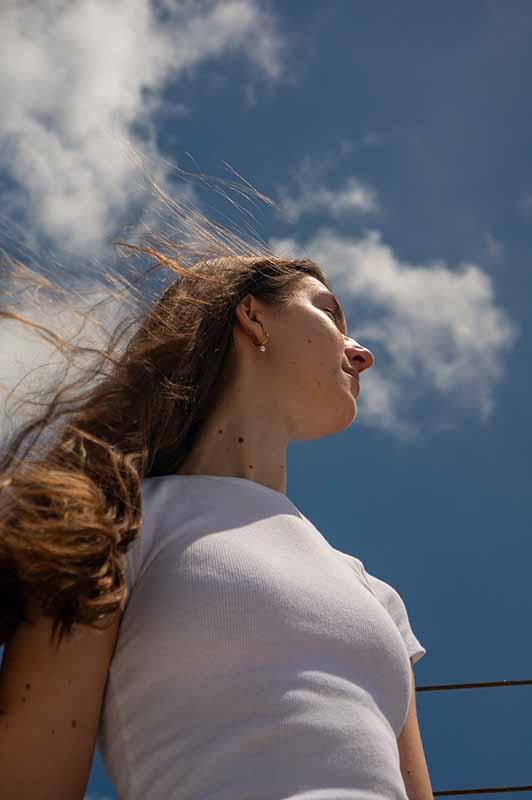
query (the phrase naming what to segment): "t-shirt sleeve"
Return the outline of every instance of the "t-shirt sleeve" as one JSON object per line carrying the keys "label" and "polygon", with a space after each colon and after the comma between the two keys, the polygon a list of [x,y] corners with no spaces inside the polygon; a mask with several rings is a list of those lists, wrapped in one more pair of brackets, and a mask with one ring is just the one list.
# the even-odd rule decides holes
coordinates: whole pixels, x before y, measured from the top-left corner
{"label": "t-shirt sleeve", "polygon": [[386,582],[367,572],[363,563],[359,559],[355,559],[370,589],[387,611],[395,623],[405,643],[412,665],[421,659],[427,652],[413,632],[405,604],[402,598],[396,589]]}

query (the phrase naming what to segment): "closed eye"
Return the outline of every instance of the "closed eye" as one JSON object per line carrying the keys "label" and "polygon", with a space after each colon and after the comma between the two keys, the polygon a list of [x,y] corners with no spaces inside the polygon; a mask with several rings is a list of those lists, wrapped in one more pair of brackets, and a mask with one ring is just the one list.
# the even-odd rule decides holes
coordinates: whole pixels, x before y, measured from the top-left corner
{"label": "closed eye", "polygon": [[336,310],[330,309],[325,309],[326,313],[331,313],[336,324],[339,328],[341,327],[340,322],[340,320],[338,314]]}
{"label": "closed eye", "polygon": [[345,335],[347,334],[347,326],[343,310],[336,298],[329,290],[325,292],[321,292],[319,296],[324,298],[326,302],[332,303],[332,308],[324,308],[325,313],[333,314],[336,324],[340,331]]}

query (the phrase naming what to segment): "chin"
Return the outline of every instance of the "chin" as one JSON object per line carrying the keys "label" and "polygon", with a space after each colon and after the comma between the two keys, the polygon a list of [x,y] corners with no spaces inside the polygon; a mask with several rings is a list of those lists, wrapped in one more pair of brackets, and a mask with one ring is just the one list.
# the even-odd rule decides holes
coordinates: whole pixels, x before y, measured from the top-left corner
{"label": "chin", "polygon": [[336,432],[344,430],[354,423],[357,417],[357,406],[356,399],[352,396],[352,401],[349,408],[344,415],[343,420],[339,422],[336,428]]}
{"label": "chin", "polygon": [[336,406],[334,416],[331,412],[330,404],[327,409],[317,410],[318,415],[314,420],[314,424],[310,425],[308,421],[305,427],[293,432],[291,438],[295,440],[307,440],[319,438],[337,433],[349,427],[355,420],[357,416],[357,405],[355,397],[351,393],[349,402],[343,401],[341,404]]}
{"label": "chin", "polygon": [[331,428],[330,433],[338,433],[344,430],[354,423],[357,417],[357,404],[355,399],[352,394],[350,403],[344,403],[341,413],[337,413],[335,417],[331,418]]}

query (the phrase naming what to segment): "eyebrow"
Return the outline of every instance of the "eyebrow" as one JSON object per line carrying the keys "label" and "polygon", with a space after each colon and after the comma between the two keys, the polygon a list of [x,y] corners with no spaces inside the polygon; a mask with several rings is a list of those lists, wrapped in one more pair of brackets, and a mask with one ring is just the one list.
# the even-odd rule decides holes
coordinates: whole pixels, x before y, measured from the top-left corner
{"label": "eyebrow", "polygon": [[345,315],[341,306],[334,294],[327,291],[323,291],[319,293],[318,297],[325,297],[331,300],[337,313],[339,318],[343,324],[344,332],[347,333],[347,327]]}

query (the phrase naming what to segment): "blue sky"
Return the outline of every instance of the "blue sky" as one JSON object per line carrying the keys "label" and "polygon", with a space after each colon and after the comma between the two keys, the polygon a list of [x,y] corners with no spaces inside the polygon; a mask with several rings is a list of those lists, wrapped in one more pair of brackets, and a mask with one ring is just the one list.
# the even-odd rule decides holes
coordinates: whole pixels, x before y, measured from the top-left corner
{"label": "blue sky", "polygon": [[[529,368],[531,357],[532,100],[530,96],[532,5],[527,1],[444,3],[374,1],[370,3],[231,0],[214,2],[72,0],[67,4],[16,2],[0,9],[3,44],[0,54],[0,242],[11,253],[22,235],[35,254],[54,252],[63,265],[65,279],[99,291],[98,264],[110,263],[110,242],[155,217],[121,142],[124,136],[148,156],[155,176],[172,192],[184,189],[172,175],[171,164],[229,179],[224,161],[282,206],[284,213],[256,207],[256,227],[278,253],[309,255],[324,269],[345,309],[351,335],[374,352],[375,366],[362,375],[357,420],[345,431],[312,442],[291,442],[288,455],[288,495],[335,546],[359,557],[371,573],[391,583],[405,600],[413,629],[428,653],[415,667],[417,685],[531,678],[532,643],[529,636],[531,539]],[[528,686],[417,694],[418,715],[434,790],[532,783]],[[6,325],[0,326],[0,382],[10,384],[47,355]],[[114,797],[97,758],[89,785],[90,798]],[[190,190],[197,201],[213,203],[216,198]],[[96,263],[89,276],[83,259]]]}

